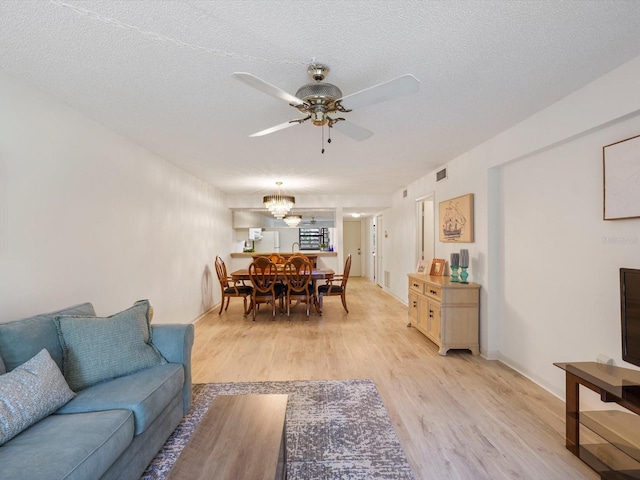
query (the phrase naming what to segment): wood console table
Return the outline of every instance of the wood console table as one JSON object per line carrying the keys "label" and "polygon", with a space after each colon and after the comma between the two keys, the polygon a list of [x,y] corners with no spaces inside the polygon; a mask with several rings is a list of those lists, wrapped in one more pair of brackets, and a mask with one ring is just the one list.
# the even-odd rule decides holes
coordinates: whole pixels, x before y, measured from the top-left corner
{"label": "wood console table", "polygon": [[[575,363],[557,363],[553,364],[566,371],[566,447],[593,469],[605,480],[640,479],[640,371],[591,362],[577,362]],[[580,411],[580,385],[596,392],[603,403],[615,403],[625,408],[613,410]],[[588,443],[584,441],[588,437]]]}
{"label": "wood console table", "polygon": [[220,395],[215,398],[167,476],[167,480],[195,480],[199,479],[234,480],[284,480],[286,476],[286,456],[285,417],[288,395]]}

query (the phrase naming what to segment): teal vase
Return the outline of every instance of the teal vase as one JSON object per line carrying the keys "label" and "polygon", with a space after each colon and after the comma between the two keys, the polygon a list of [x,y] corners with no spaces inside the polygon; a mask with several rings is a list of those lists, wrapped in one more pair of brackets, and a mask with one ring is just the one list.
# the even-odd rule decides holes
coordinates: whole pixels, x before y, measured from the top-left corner
{"label": "teal vase", "polygon": [[460,279],[459,283],[467,284],[468,283],[467,279],[468,277],[467,268],[469,267],[460,267],[461,270],[460,275]]}
{"label": "teal vase", "polygon": [[460,267],[456,265],[452,265],[451,268],[452,274],[451,272],[451,277],[450,281],[453,282],[459,282],[459,278],[458,271]]}

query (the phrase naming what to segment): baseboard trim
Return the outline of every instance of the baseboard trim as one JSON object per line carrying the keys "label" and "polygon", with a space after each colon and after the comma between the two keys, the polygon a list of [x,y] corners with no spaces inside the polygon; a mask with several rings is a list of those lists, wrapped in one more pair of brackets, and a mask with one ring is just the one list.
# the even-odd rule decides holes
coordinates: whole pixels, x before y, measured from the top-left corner
{"label": "baseboard trim", "polygon": [[202,314],[194,319],[191,323],[195,325],[197,322],[218,308],[219,308],[220,304],[221,303],[218,303],[210,308],[210,309],[206,311]]}

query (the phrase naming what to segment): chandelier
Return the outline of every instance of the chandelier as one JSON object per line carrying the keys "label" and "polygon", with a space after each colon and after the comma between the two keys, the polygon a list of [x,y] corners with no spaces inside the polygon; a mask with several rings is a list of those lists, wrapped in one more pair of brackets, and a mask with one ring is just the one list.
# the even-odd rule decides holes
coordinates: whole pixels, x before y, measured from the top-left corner
{"label": "chandelier", "polygon": [[301,216],[297,215],[288,215],[283,218],[283,219],[285,223],[286,223],[288,227],[295,227],[300,223],[302,219]]}
{"label": "chandelier", "polygon": [[271,213],[276,219],[283,219],[285,216],[291,209],[295,203],[295,197],[290,195],[285,195],[281,194],[280,189],[282,182],[276,182],[277,188],[277,193],[275,194],[267,195],[263,197],[263,204]]}

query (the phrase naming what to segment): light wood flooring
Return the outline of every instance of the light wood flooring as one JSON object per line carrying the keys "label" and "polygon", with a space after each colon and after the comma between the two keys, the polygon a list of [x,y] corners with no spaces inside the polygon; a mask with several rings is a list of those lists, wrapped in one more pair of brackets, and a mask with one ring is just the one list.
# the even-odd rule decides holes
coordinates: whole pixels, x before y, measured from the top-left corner
{"label": "light wood flooring", "polygon": [[307,321],[302,304],[293,310],[289,322],[286,315],[278,315],[274,323],[268,308],[259,309],[255,323],[242,315],[242,300],[232,299],[228,310],[219,316],[216,310],[197,321],[193,357],[193,379],[195,383],[372,378],[375,382],[417,479],[458,480],[503,479],[559,480],[576,479],[596,480],[600,477],[564,448],[564,403],[540,387],[499,362],[472,356],[468,351],[450,351],[446,358],[438,355],[436,346],[414,328],[407,328],[407,307],[364,278],[350,278],[348,286],[347,302],[351,313],[344,312],[339,297],[324,298],[324,316],[313,315]]}

